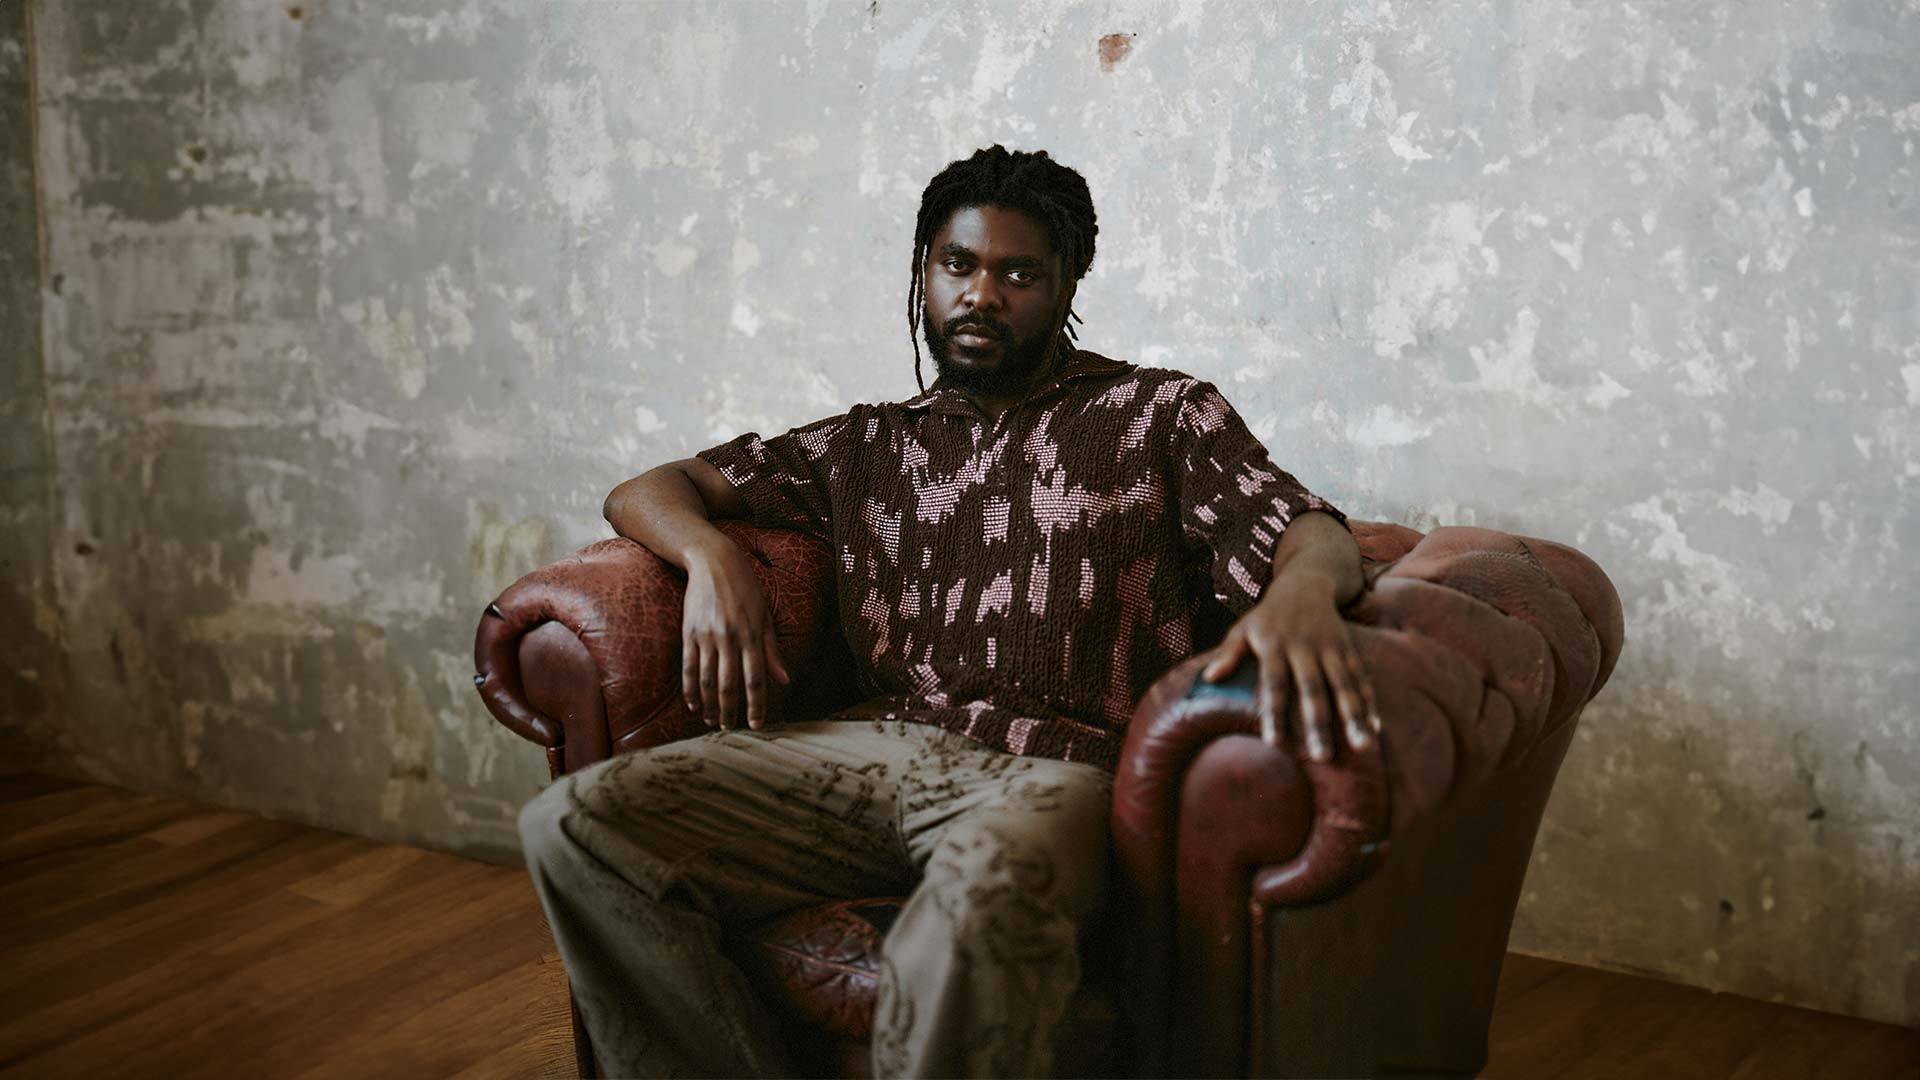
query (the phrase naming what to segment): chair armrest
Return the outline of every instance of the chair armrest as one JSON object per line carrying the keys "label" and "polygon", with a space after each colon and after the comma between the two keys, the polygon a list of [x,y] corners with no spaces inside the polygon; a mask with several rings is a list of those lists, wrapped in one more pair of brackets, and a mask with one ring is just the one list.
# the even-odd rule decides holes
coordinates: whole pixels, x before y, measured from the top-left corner
{"label": "chair armrest", "polygon": [[[615,539],[602,541],[525,576],[505,590],[483,615],[475,638],[476,687],[489,710],[501,724],[547,749],[556,775],[630,749],[657,745],[707,730],[699,720],[686,714],[681,696],[680,631],[685,575],[634,541]],[[846,669],[834,624],[833,576],[826,545],[796,532],[756,528],[737,521],[715,524],[754,559],[754,571],[772,609],[778,645],[796,679],[779,702],[800,709],[840,693]]]}
{"label": "chair armrest", "polygon": [[1166,991],[1140,1013],[1149,1071],[1168,1059],[1154,1027],[1171,1024],[1185,1046],[1238,1047],[1245,1010],[1221,1004],[1245,999],[1250,911],[1329,902],[1364,880],[1399,837],[1460,791],[1487,782],[1573,719],[1611,671],[1621,645],[1620,603],[1610,583],[1590,560],[1561,545],[1477,529],[1443,528],[1422,539],[1409,530],[1354,522],[1365,555],[1394,561],[1369,567],[1370,589],[1347,611],[1353,638],[1373,684],[1386,731],[1375,749],[1318,765],[1269,749],[1256,736],[1251,664],[1220,687],[1195,683],[1205,655],[1180,664],[1157,683],[1136,710],[1122,754],[1114,801],[1113,840],[1136,928],[1135,987]]}

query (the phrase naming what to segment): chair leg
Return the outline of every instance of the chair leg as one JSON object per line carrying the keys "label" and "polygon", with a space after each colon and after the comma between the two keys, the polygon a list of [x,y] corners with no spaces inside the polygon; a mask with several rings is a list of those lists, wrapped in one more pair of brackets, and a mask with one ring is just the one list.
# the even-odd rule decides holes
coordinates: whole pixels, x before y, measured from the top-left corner
{"label": "chair leg", "polygon": [[584,1080],[598,1080],[599,1075],[589,1033],[584,1025],[577,1002],[569,991],[569,999],[574,1050],[578,1075]]}

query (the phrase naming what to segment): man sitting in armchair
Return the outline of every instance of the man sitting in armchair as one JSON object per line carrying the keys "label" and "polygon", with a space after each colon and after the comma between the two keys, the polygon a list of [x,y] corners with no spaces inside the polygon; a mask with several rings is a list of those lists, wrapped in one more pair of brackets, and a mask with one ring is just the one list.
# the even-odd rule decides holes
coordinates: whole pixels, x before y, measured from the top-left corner
{"label": "man sitting in armchair", "polygon": [[[925,189],[918,217],[908,306],[910,338],[923,334],[938,372],[933,388],[902,403],[865,404],[770,439],[751,433],[623,482],[605,502],[612,527],[686,572],[682,674],[685,705],[715,730],[704,737],[621,755],[557,780],[520,815],[528,860],[597,1055],[615,1075],[781,1075],[790,1071],[774,1023],[722,946],[723,928],[828,899],[911,893],[886,940],[872,1042],[875,1075],[1045,1075],[1052,1033],[1079,981],[1078,933],[1105,897],[1112,776],[1134,705],[1157,677],[1189,655],[1213,613],[1235,617],[1204,677],[1222,680],[1252,654],[1263,737],[1318,762],[1370,745],[1380,730],[1370,687],[1338,611],[1363,590],[1360,553],[1339,512],[1280,469],[1215,387],[1175,371],[1135,367],[1072,346],[1072,299],[1095,254],[1096,217],[1084,178],[1046,155],[993,147],[947,166]],[[789,678],[749,556],[709,523],[726,517],[806,532],[829,544],[836,561],[838,612],[864,700],[824,720],[779,724],[779,689]]]}

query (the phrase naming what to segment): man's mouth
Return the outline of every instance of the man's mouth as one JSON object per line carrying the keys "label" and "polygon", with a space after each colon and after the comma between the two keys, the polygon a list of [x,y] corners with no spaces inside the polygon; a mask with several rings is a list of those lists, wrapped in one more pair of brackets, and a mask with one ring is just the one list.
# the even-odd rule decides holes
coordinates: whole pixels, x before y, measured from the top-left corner
{"label": "man's mouth", "polygon": [[954,343],[963,347],[977,349],[987,347],[999,341],[999,335],[984,327],[976,325],[968,325],[957,329],[951,335],[951,339]]}

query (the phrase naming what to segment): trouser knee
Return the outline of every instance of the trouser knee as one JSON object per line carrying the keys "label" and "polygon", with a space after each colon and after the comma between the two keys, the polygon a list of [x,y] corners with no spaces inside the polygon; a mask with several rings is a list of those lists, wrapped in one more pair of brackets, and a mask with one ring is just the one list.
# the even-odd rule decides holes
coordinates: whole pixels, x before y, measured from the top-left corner
{"label": "trouser knee", "polygon": [[594,794],[594,785],[602,780],[602,774],[589,770],[559,779],[527,803],[517,815],[524,860],[535,876],[562,890],[584,887],[581,882],[612,872],[641,894],[656,899],[664,898],[680,878],[681,866],[663,845],[662,830],[642,827],[624,816],[605,814]]}
{"label": "trouser knee", "polygon": [[1079,921],[1089,906],[1087,894],[1097,892],[1099,883],[1082,880],[1083,874],[1057,863],[1057,853],[1047,847],[989,836],[977,837],[962,850],[947,852],[953,860],[922,886],[933,891],[933,905],[947,916],[958,944],[973,942],[987,944],[992,951],[1050,951],[1073,941]]}

